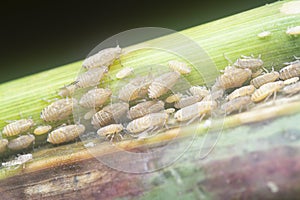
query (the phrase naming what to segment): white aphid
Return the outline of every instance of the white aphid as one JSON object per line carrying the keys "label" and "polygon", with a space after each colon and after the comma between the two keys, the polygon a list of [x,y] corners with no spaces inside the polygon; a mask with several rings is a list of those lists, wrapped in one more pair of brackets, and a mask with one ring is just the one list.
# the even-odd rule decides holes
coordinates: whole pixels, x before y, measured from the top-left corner
{"label": "white aphid", "polygon": [[262,39],[265,38],[269,37],[270,35],[271,37],[271,32],[269,31],[264,31],[260,33],[257,35],[257,36]]}
{"label": "white aphid", "polygon": [[288,35],[294,36],[298,36],[300,33],[300,26],[297,26],[293,27],[287,28],[286,33]]}
{"label": "white aphid", "polygon": [[191,71],[190,67],[188,67],[188,65],[186,63],[180,62],[176,60],[171,60],[173,61],[169,61],[168,64],[169,68],[173,70],[173,71],[177,71],[179,73],[183,75],[185,74],[189,74]]}
{"label": "white aphid", "polygon": [[31,119],[19,119],[21,120],[17,120],[11,123],[10,123],[3,128],[2,134],[9,137],[11,136],[20,135],[18,134],[23,133],[30,129],[34,124],[34,121]]}
{"label": "white aphid", "polygon": [[85,73],[79,75],[74,83],[75,84],[77,88],[83,88],[92,87],[97,85],[101,82],[100,81],[104,75],[104,74],[108,72],[108,68],[106,67],[99,67],[101,68],[96,68],[90,69],[86,72],[83,72]]}
{"label": "white aphid", "polygon": [[116,76],[117,79],[122,79],[129,76],[133,73],[134,69],[130,67],[126,67],[124,68],[117,73]]}

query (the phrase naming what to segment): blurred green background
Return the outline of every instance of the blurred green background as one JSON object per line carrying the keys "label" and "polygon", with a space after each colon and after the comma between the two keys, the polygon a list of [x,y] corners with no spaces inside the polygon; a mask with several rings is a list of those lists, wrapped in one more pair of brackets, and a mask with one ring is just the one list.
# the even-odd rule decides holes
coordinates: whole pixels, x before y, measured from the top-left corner
{"label": "blurred green background", "polygon": [[238,13],[273,2],[274,0],[251,0],[246,1],[236,0],[211,0],[203,1],[199,0],[195,1],[156,1],[158,0],[146,1],[129,0],[127,1],[97,1],[91,2],[87,1],[75,2],[76,1],[64,2],[28,1],[18,2],[14,1],[1,5],[0,10],[1,33],[0,58],[1,64],[0,83],[42,71],[79,60],[84,59],[89,52],[99,43],[109,37],[120,32],[133,28],[150,26],[167,28],[175,30],[181,30]]}

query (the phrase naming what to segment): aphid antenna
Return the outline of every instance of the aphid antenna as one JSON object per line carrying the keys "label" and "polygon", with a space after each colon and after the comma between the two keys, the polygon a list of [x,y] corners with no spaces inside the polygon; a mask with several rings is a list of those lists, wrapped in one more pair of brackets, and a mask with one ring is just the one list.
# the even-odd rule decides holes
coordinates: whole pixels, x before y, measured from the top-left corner
{"label": "aphid antenna", "polygon": [[227,60],[229,65],[228,66],[233,64],[232,60],[224,53],[223,52],[223,57]]}
{"label": "aphid antenna", "polygon": [[295,56],[293,56],[296,61],[300,60],[300,57],[298,57],[294,55]]}

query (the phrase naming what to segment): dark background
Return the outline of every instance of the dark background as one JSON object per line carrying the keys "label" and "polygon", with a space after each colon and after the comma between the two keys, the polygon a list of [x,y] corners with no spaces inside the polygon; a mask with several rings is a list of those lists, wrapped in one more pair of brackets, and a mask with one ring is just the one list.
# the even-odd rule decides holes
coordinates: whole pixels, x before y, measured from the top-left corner
{"label": "dark background", "polygon": [[203,1],[199,0],[191,1],[187,0],[179,1],[166,1],[160,0],[144,1],[140,0],[114,1],[107,0],[91,2],[85,1],[77,2],[58,2],[56,3],[44,1],[37,2],[33,1],[13,2],[0,5],[0,28],[1,32],[0,57],[1,64],[0,83],[38,72],[85,58],[88,53],[99,43],[109,37],[120,32],[133,28],[150,26],[167,28],[175,30],[181,30],[238,13],[244,11],[269,3],[274,2],[274,0],[209,0]]}

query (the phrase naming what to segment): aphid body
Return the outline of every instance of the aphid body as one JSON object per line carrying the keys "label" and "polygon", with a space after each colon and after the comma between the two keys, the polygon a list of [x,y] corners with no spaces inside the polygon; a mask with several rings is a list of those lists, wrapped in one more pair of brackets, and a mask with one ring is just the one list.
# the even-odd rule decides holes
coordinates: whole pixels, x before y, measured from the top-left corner
{"label": "aphid body", "polygon": [[300,82],[296,82],[298,83],[295,83],[291,85],[285,86],[282,90],[285,94],[289,94],[292,95],[297,93],[300,92]]}
{"label": "aphid body", "polygon": [[170,90],[176,83],[179,79],[180,78],[180,74],[177,72],[169,72],[164,74],[163,74],[160,76],[154,79],[154,80],[149,87],[148,92],[148,96],[151,98],[157,98],[161,96]]}
{"label": "aphid body", "polygon": [[59,89],[58,95],[62,97],[66,97],[69,96],[69,97],[73,95],[74,94],[77,87],[74,83],[67,85]]}
{"label": "aphid body", "polygon": [[67,119],[72,113],[73,104],[77,104],[77,100],[73,98],[67,98],[65,99],[61,99],[54,102],[49,105],[42,110],[40,117],[46,122],[50,122],[62,120]]}
{"label": "aphid body", "polygon": [[113,139],[115,135],[121,132],[124,128],[122,124],[110,124],[110,125],[100,128],[97,132],[98,135],[100,136],[111,137]]}
{"label": "aphid body", "polygon": [[263,100],[274,93],[276,94],[276,92],[280,90],[280,89],[284,87],[284,82],[282,81],[275,81],[277,82],[273,82],[267,83],[263,85],[258,89],[251,95],[251,100],[254,102],[258,102]]}
{"label": "aphid body", "polygon": [[263,62],[260,58],[256,58],[243,56],[243,58],[236,59],[238,60],[233,64],[235,67],[244,68],[244,69],[247,68],[253,71],[255,71],[259,68],[263,66]]}
{"label": "aphid body", "polygon": [[189,74],[191,71],[190,67],[188,67],[188,65],[186,63],[180,62],[176,60],[171,60],[173,61],[169,61],[168,64],[169,68],[183,75],[185,74]]}
{"label": "aphid body", "polygon": [[289,65],[283,68],[279,71],[280,75],[280,79],[285,80],[295,77],[299,77],[300,75],[300,60],[296,60],[296,61],[289,63]]}
{"label": "aphid body", "polygon": [[54,144],[59,144],[71,141],[75,139],[85,132],[85,126],[80,124],[78,125],[68,125],[60,127],[54,130],[48,135],[47,142]]}
{"label": "aphid body", "polygon": [[187,96],[189,97],[185,97],[180,100],[174,104],[174,107],[177,108],[181,108],[186,107],[200,101],[203,98],[199,96]]}
{"label": "aphid body", "polygon": [[177,102],[184,96],[182,94],[178,93],[176,94],[171,95],[165,99],[166,104],[167,103],[172,103]]}
{"label": "aphid body", "polygon": [[7,146],[8,144],[8,140],[6,139],[0,139],[0,154],[6,151]]}
{"label": "aphid body", "polygon": [[82,96],[79,102],[80,105],[86,108],[90,108],[99,107],[103,105],[109,98],[112,94],[112,91],[109,89],[98,88],[90,90],[87,93]]}
{"label": "aphid body", "polygon": [[126,67],[124,68],[117,73],[116,76],[117,79],[122,79],[129,76],[133,73],[134,69],[130,67]]}
{"label": "aphid body", "polygon": [[152,113],[156,113],[160,111],[164,110],[164,102],[160,101],[156,101],[155,100],[151,101],[148,101],[142,102],[130,108],[128,112],[128,118],[131,119],[135,119],[146,115]]}
{"label": "aphid body", "polygon": [[105,73],[107,73],[108,69],[107,67],[101,67],[99,68],[94,68],[90,69],[87,71],[79,75],[74,83],[75,84],[77,88],[82,88],[93,87],[99,84],[100,80],[101,80]]}
{"label": "aphid body", "polygon": [[48,133],[52,128],[52,126],[48,125],[42,125],[44,126],[39,126],[36,128],[35,129],[33,133],[36,135],[42,135]]}
{"label": "aphid body", "polygon": [[16,151],[28,148],[35,140],[35,137],[33,135],[29,134],[28,135],[24,135],[20,136],[17,138],[10,141],[9,140],[8,147],[10,149]]}
{"label": "aphid body", "polygon": [[221,107],[221,109],[224,113],[229,114],[235,111],[240,110],[244,107],[249,105],[251,103],[251,99],[250,96],[242,96],[235,98],[231,100],[228,102],[224,103]]}
{"label": "aphid body", "polygon": [[300,26],[296,26],[294,27],[289,28],[286,30],[286,34],[289,35],[294,36],[298,36],[300,33]]}
{"label": "aphid body", "polygon": [[258,88],[263,85],[270,82],[273,82],[279,78],[279,73],[277,71],[274,71],[267,73],[259,76],[255,78],[250,81],[250,84],[257,88]]}
{"label": "aphid body", "polygon": [[31,128],[34,124],[33,120],[31,119],[22,119],[13,122],[7,125],[3,128],[2,134],[9,137],[9,136],[13,136],[18,135],[21,133],[25,132]]}
{"label": "aphid body", "polygon": [[235,90],[230,94],[227,96],[227,100],[229,100],[229,101],[239,97],[251,95],[255,90],[255,87],[252,85],[247,85],[249,86],[244,86]]}
{"label": "aphid body", "polygon": [[257,36],[262,39],[265,38],[269,37],[270,35],[271,37],[271,32],[269,31],[264,31],[260,33],[257,35]]}
{"label": "aphid body", "polygon": [[210,92],[209,91],[205,86],[192,86],[189,90],[192,95],[195,96],[205,97],[205,96],[209,95]]}
{"label": "aphid body", "polygon": [[122,49],[118,46],[114,48],[110,48],[104,49],[93,55],[89,57],[84,60],[82,66],[87,69],[88,69],[105,66],[105,67],[109,67],[116,59],[118,59],[122,52]]}
{"label": "aphid body", "polygon": [[121,120],[128,111],[129,107],[129,104],[124,102],[120,103],[116,103],[105,106],[105,107],[94,115],[92,119],[91,124],[96,128],[98,128],[103,127],[107,125],[116,123],[120,120]]}

